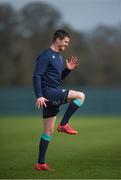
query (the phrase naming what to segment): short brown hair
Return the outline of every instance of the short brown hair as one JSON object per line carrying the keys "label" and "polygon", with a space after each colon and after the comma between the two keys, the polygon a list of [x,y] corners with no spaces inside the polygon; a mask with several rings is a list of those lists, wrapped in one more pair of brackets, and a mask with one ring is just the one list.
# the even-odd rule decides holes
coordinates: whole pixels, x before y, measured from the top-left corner
{"label": "short brown hair", "polygon": [[58,29],[60,30],[56,30],[56,32],[55,32],[53,37],[53,41],[54,43],[57,38],[58,38],[62,40],[66,37],[70,38],[70,34],[66,31],[62,29]]}

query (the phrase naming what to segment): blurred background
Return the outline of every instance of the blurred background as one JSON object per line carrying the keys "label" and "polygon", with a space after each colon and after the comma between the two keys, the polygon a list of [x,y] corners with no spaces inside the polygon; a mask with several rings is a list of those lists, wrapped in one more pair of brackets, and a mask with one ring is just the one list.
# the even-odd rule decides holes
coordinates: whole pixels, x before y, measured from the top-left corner
{"label": "blurred background", "polygon": [[66,87],[83,91],[86,95],[86,100],[84,105],[78,113],[78,114],[89,115],[121,115],[121,0],[63,0],[59,1],[53,0],[9,0],[0,0],[0,115],[31,114],[38,114],[39,112],[35,107],[35,97],[32,85],[32,77],[36,58],[41,51],[50,46],[54,31],[59,28],[63,28],[70,32],[72,38],[69,48],[62,55],[64,60],[73,55],[79,57],[79,65],[77,69],[73,71],[63,83],[63,87]]}

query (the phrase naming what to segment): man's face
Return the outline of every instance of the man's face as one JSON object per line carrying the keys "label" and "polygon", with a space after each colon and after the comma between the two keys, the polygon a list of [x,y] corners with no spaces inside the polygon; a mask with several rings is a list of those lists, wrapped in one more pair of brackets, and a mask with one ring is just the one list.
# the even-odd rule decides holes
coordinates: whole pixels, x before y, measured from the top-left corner
{"label": "man's face", "polygon": [[70,39],[67,37],[66,37],[62,40],[61,41],[58,37],[57,43],[58,41],[58,47],[59,51],[63,51],[67,48],[65,47],[68,47]]}

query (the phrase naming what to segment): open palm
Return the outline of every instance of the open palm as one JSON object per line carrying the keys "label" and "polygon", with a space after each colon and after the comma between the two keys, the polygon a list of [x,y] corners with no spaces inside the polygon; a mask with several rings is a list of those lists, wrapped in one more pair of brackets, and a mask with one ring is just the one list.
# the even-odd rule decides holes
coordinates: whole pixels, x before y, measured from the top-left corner
{"label": "open palm", "polygon": [[79,63],[77,58],[72,56],[72,57],[66,60],[66,64],[67,68],[71,70],[76,68],[79,64]]}

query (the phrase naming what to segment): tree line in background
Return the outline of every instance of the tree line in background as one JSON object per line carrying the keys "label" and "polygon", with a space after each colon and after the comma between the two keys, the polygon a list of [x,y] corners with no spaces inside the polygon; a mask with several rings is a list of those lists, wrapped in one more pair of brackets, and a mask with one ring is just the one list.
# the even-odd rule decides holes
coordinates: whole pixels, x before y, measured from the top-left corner
{"label": "tree line in background", "polygon": [[0,7],[0,86],[10,85],[14,86],[23,85],[32,85],[32,76],[35,64],[36,57],[44,48],[48,48],[51,43],[52,37],[55,30],[59,28],[63,28],[70,32],[71,36],[72,36],[70,45],[68,49],[62,55],[64,60],[65,59],[73,55],[78,57],[79,61],[79,65],[77,69],[73,71],[73,74],[68,77],[64,82],[68,85],[80,85],[103,86],[121,86],[121,24],[116,27],[112,27],[102,26],[98,27],[94,30],[88,33],[77,32],[65,24],[64,24],[60,13],[55,9],[49,5],[44,3],[33,2],[28,4],[19,10],[14,9],[10,4],[1,4]]}

